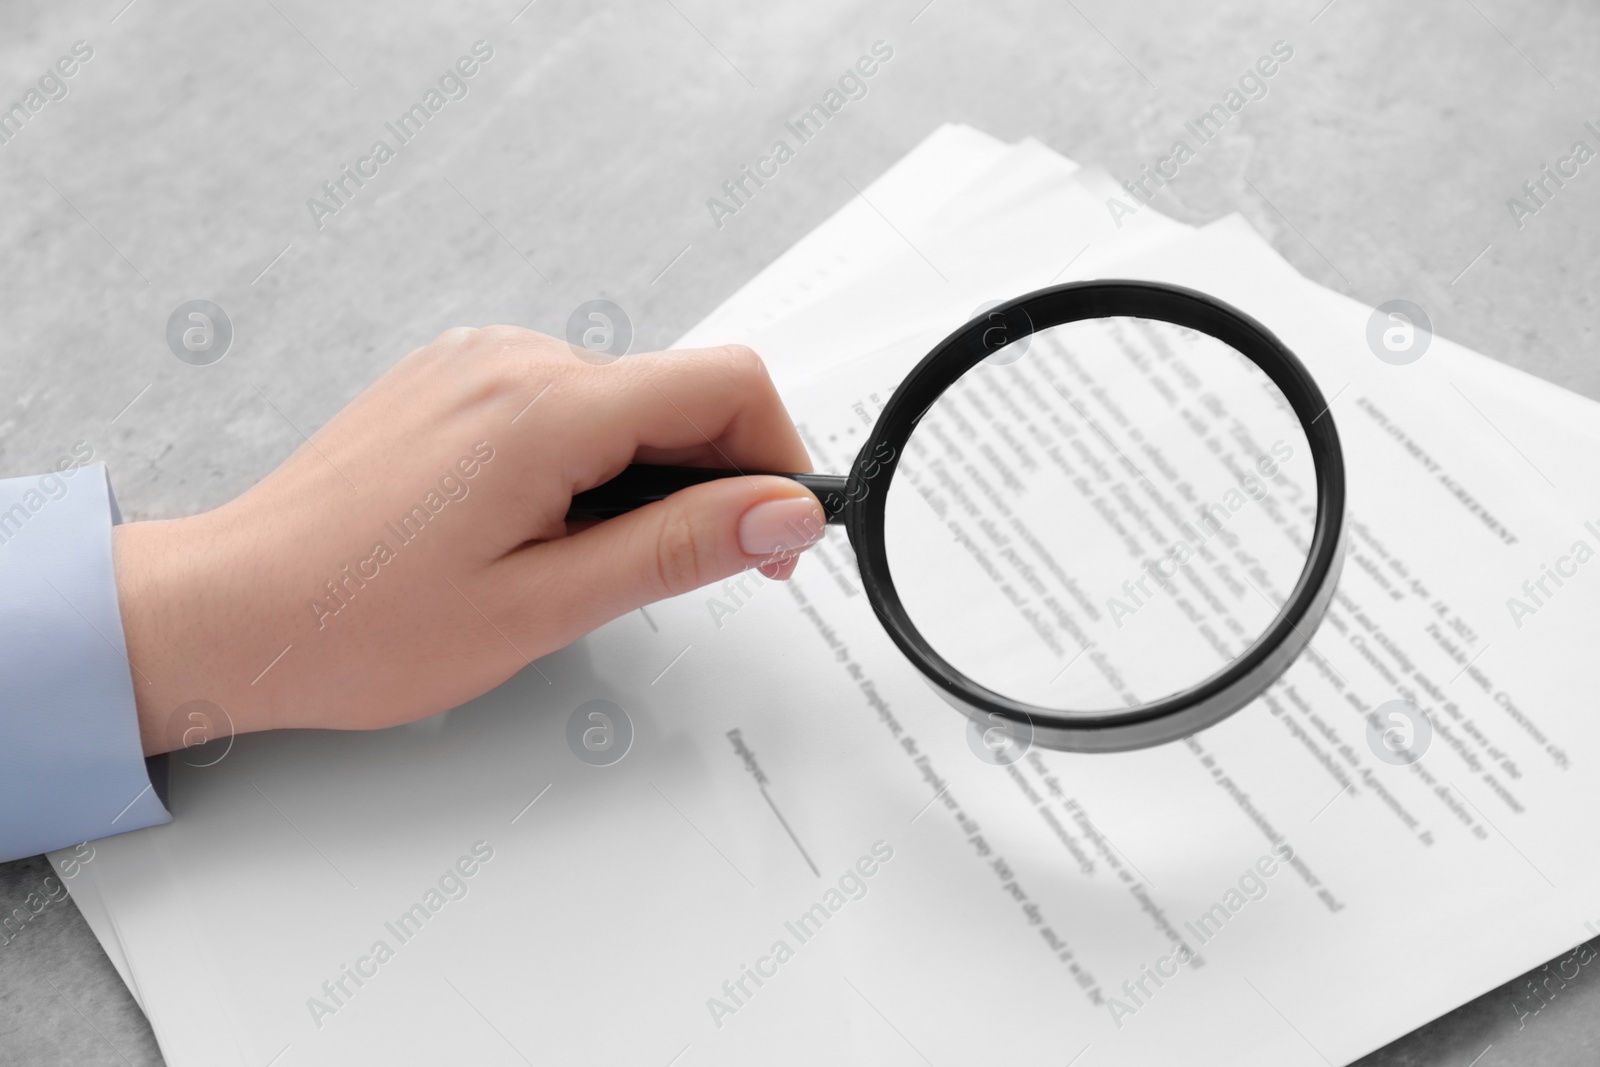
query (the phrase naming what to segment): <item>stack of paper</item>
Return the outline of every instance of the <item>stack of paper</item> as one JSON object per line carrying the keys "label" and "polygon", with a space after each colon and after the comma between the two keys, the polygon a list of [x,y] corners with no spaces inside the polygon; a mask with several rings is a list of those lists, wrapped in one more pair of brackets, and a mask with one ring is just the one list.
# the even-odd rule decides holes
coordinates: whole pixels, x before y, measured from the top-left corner
{"label": "stack of paper", "polygon": [[[848,468],[861,424],[925,350],[986,303],[1073,278],[1143,277],[1207,290],[1259,318],[1305,360],[1332,402],[1350,469],[1350,551],[1336,603],[1309,653],[1257,704],[1187,742],[1117,756],[1032,752],[1006,768],[973,757],[961,718],[936,697],[881,631],[861,593],[841,534],[813,550],[787,586],[751,576],[623,618],[468,706],[418,725],[379,733],[251,736],[210,768],[174,761],[173,824],[102,841],[68,884],[153,1026],[169,1063],[699,1063],[1344,1064],[1585,939],[1600,916],[1600,858],[1581,844],[1600,795],[1600,723],[1587,709],[1600,675],[1588,646],[1600,623],[1600,476],[1587,461],[1600,439],[1596,405],[1440,339],[1405,367],[1378,360],[1366,342],[1371,309],[1307,283],[1237,217],[1191,229],[1142,206],[1118,223],[1106,202],[1124,189],[1033,142],[1008,146],[965,127],[944,127],[693,329],[683,343],[748,342],[768,359],[821,470]],[[1420,762],[1390,765],[1367,744],[1368,711],[1398,697],[1423,707],[1435,736]],[[580,761],[566,743],[569,718],[590,700],[610,700],[633,724],[632,750],[608,767]]]}

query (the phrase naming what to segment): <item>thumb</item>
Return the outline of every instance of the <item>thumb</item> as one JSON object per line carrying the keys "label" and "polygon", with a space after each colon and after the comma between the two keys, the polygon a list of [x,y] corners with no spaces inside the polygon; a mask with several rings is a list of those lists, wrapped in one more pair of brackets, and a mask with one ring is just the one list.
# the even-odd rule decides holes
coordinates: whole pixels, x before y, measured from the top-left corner
{"label": "thumb", "polygon": [[826,520],[821,505],[809,491],[789,479],[767,476],[727,477],[693,486],[632,512],[603,521],[583,531],[527,549],[544,575],[541,583],[559,590],[552,605],[577,632],[586,632],[639,607],[710,584],[756,566],[769,577],[787,578],[799,553],[823,538]]}

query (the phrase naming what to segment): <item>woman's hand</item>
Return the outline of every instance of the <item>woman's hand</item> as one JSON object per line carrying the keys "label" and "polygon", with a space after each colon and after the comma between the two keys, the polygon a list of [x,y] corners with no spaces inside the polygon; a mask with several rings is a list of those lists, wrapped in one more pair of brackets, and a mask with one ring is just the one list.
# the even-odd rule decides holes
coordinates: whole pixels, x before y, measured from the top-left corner
{"label": "woman's hand", "polygon": [[530,662],[630,610],[758,566],[770,577],[788,578],[798,552],[820,538],[824,521],[817,499],[792,481],[770,477],[727,478],[693,487],[627,515],[577,530],[563,521],[572,496],[639,462],[793,471],[810,470],[808,456],[759,358],[740,347],[627,357],[609,365],[591,365],[560,341],[524,329],[454,329],[405,357],[263,481],[229,504],[193,518],[123,524],[113,534],[117,580],[145,750],[150,755],[183,744],[167,727],[175,708],[197,699],[219,705],[239,733],[282,727],[374,728],[407,722],[456,706],[500,683]]}

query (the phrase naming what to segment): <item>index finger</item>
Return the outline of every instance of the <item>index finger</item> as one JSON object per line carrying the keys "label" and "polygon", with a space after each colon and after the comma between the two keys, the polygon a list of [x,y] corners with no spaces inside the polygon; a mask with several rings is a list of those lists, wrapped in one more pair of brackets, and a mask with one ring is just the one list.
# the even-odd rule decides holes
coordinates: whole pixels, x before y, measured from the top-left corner
{"label": "index finger", "polygon": [[597,463],[585,473],[597,479],[593,483],[574,486],[575,493],[607,479],[630,462],[667,463],[722,467],[744,471],[809,472],[811,458],[760,357],[744,346],[733,345],[710,349],[672,351],[629,357],[596,371],[616,376],[613,388],[604,390],[596,402],[595,434],[582,434]]}

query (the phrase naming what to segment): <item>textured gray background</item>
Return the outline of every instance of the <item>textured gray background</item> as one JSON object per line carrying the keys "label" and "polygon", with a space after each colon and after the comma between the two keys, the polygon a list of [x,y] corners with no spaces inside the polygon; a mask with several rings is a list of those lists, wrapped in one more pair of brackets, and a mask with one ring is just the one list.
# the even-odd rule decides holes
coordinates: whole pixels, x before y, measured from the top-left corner
{"label": "textured gray background", "polygon": [[[1125,176],[1167,152],[1175,135],[1280,37],[1297,50],[1263,101],[1251,104],[1156,202],[1160,210],[1195,223],[1238,209],[1309,277],[1372,304],[1403,296],[1426,307],[1439,333],[1599,399],[1600,160],[1588,166],[1519,232],[1505,205],[1519,187],[1600,122],[1600,7],[1552,0],[1264,0],[892,1],[639,0],[608,5],[551,0],[461,4],[102,1],[70,4],[0,3],[0,105],[8,105],[80,38],[96,55],[0,154],[0,474],[39,471],[85,440],[110,464],[124,511],[134,519],[213,507],[254,482],[402,353],[452,325],[511,321],[558,334],[577,303],[605,296],[629,310],[642,348],[665,345],[739,285],[944,120],[965,121],[1006,139],[1031,136]],[[0,1063],[158,1064],[150,1031],[73,907],[55,905],[0,949]],[[1525,982],[1505,986],[1362,1061],[1369,1066],[1595,1063],[1600,1055],[1600,992],[1588,966],[1540,1014],[1520,1020],[1513,1005]],[[837,119],[720,231],[704,202],[878,38],[896,55]],[[464,100],[451,103],[319,233],[304,204],[480,37],[496,48]],[[237,337],[223,362],[199,369],[174,360],[163,340],[168,313],[191,298],[213,299],[230,313]],[[0,910],[16,907],[49,871],[41,859],[0,866]]]}

